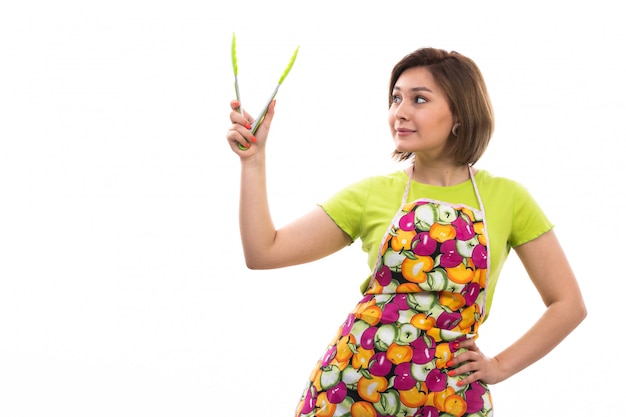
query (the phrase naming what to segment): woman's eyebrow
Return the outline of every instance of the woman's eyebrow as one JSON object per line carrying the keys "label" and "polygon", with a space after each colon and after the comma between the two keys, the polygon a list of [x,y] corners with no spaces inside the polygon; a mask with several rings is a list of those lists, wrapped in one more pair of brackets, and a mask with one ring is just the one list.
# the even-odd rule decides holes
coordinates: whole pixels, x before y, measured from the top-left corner
{"label": "woman's eyebrow", "polygon": [[[432,92],[429,88],[422,86],[418,87],[414,87],[410,89],[410,91],[415,92],[422,91],[426,91],[432,93]],[[394,86],[393,90],[401,90],[401,88],[397,86]]]}

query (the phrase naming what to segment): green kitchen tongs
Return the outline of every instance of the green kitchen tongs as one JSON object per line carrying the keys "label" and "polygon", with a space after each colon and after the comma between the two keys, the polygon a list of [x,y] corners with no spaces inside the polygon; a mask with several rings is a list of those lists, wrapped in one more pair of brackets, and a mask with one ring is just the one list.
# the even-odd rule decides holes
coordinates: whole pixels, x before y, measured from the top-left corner
{"label": "green kitchen tongs", "polygon": [[[275,97],[280,87],[292,68],[299,51],[299,45],[295,50],[286,68],[280,78],[272,94],[260,113],[251,126],[251,133],[254,135],[264,118],[272,101]],[[235,80],[234,84],[236,96],[236,98],[240,102],[239,111],[243,115],[243,110],[240,99],[238,77],[238,68],[236,50],[236,36],[233,32],[231,47],[231,57]],[[247,150],[247,148],[241,144],[237,144],[241,150]]]}

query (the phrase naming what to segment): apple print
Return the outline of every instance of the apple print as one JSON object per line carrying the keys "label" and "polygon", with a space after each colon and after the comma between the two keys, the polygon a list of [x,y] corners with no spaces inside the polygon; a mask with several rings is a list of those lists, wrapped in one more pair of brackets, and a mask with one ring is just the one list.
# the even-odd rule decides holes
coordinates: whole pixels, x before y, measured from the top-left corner
{"label": "apple print", "polygon": [[475,232],[473,227],[473,223],[467,219],[465,214],[460,214],[455,220],[451,222],[452,226],[456,229],[456,235],[457,239],[464,241],[468,240],[475,236]]}
{"label": "apple print", "polygon": [[431,237],[429,232],[419,232],[413,239],[411,245],[413,253],[420,256],[429,256],[434,253],[437,247],[438,242]]}
{"label": "apple print", "polygon": [[393,381],[393,385],[395,389],[402,390],[408,390],[414,388],[418,382],[413,377],[411,373],[411,362],[403,362],[395,367],[394,372],[395,377]]}
{"label": "apple print", "polygon": [[341,403],[337,404],[335,412],[333,415],[339,417],[350,417],[351,415],[351,411],[350,413],[351,408],[354,403],[354,399],[348,396],[346,396],[344,400]]}
{"label": "apple print", "polygon": [[480,382],[476,381],[474,382],[473,382],[469,385],[469,389],[475,390],[481,394],[482,395],[486,393],[486,389],[485,388]]}
{"label": "apple print", "polygon": [[406,257],[401,253],[393,250],[390,248],[388,248],[383,256],[383,262],[391,271],[396,272],[400,272],[402,263]]}
{"label": "apple print", "polygon": [[415,413],[413,417],[438,417],[440,416],[439,412],[436,407],[432,406],[425,406],[423,407],[422,407]]}
{"label": "apple print", "polygon": [[390,372],[392,368],[393,364],[387,357],[385,352],[379,352],[374,355],[370,361],[368,369],[371,374],[377,376],[387,376]]}
{"label": "apple print", "polygon": [[470,414],[479,412],[484,406],[484,401],[480,392],[472,389],[468,389],[464,394],[467,405],[466,413]]}
{"label": "apple print", "polygon": [[379,305],[382,304],[386,304],[393,301],[394,295],[395,294],[376,294],[374,298],[375,302]]}
{"label": "apple print", "polygon": [[479,284],[475,282],[471,282],[466,285],[461,292],[465,300],[466,305],[469,306],[473,304],[477,299],[480,292],[481,288]]}
{"label": "apple print", "polygon": [[455,209],[447,205],[439,204],[437,208],[437,221],[443,224],[449,224],[455,221],[458,215]]}
{"label": "apple print", "polygon": [[330,388],[335,386],[341,379],[341,371],[338,366],[334,365],[322,367],[322,371],[320,381],[320,385],[323,390],[327,390]]}
{"label": "apple print", "polygon": [[392,277],[391,269],[386,265],[381,265],[381,266],[376,273],[375,277],[378,282],[381,286],[386,286],[391,283]]}
{"label": "apple print", "polygon": [[303,407],[301,411],[302,414],[307,414],[315,410],[318,393],[314,386],[311,385],[307,391],[304,398],[303,403]]}
{"label": "apple print", "polygon": [[355,315],[353,314],[349,314],[349,315],[344,322],[341,327],[341,336],[347,336],[350,332],[354,323],[355,319]]}
{"label": "apple print", "polygon": [[[331,413],[335,417],[347,417],[356,411],[364,412],[355,401],[366,401],[374,407],[367,415],[385,417],[403,413],[408,417],[452,417],[452,409],[444,413],[443,405],[431,402],[416,409],[400,401],[407,401],[407,392],[421,386],[430,394],[452,389],[467,401],[466,416],[477,416],[488,408],[488,391],[478,382],[459,387],[454,383],[465,375],[451,376],[443,369],[442,348],[449,355],[454,355],[453,342],[476,335],[470,334],[482,319],[482,308],[486,296],[485,287],[488,258],[481,213],[439,202],[420,202],[403,206],[404,210],[395,219],[390,232],[395,238],[387,243],[374,276],[376,294],[367,294],[340,326],[338,338],[321,357],[316,383],[310,383],[301,400],[300,416],[308,417],[321,412]],[[339,341],[348,337],[353,341],[349,352]],[[332,407],[332,411],[316,407],[317,401]],[[352,361],[346,359],[351,352],[355,355]]]}
{"label": "apple print", "polygon": [[381,399],[377,402],[373,403],[374,408],[380,416],[396,416],[400,409],[400,402],[399,393],[395,390],[389,390],[381,393]]}
{"label": "apple print", "polygon": [[336,385],[327,390],[326,394],[329,402],[335,404],[341,403],[345,399],[347,395],[347,389],[346,385],[343,381],[339,381]]}
{"label": "apple print", "polygon": [[383,311],[382,316],[380,322],[386,324],[393,323],[397,321],[399,316],[399,311],[400,305],[393,303],[388,303],[383,307]]}
{"label": "apple print", "polygon": [[399,294],[394,297],[393,298],[391,302],[398,305],[399,310],[406,310],[410,309],[406,299],[407,295],[405,294]]}
{"label": "apple print", "polygon": [[441,329],[451,329],[455,327],[462,319],[462,315],[457,311],[444,311],[436,318],[436,326]]}
{"label": "apple print", "polygon": [[398,333],[398,329],[395,325],[389,324],[382,324],[378,329],[375,335],[374,343],[376,348],[380,351],[386,351],[391,344],[396,340]]}
{"label": "apple print", "polygon": [[416,364],[425,364],[430,362],[435,359],[436,351],[436,343],[432,337],[425,334],[410,343],[410,344],[414,352],[412,358],[412,362]]}
{"label": "apple print", "polygon": [[470,239],[466,240],[457,240],[455,246],[458,254],[465,258],[471,258],[475,247],[480,245],[479,241],[478,236],[475,236]]}
{"label": "apple print", "polygon": [[436,362],[432,361],[425,364],[418,364],[412,363],[411,370],[411,376],[418,381],[425,381],[427,376],[430,371],[436,368]]}
{"label": "apple print", "polygon": [[442,291],[446,289],[449,281],[445,270],[441,268],[436,268],[431,271],[426,273],[427,278],[425,283],[418,284],[423,290],[428,291]]}
{"label": "apple print", "polygon": [[363,298],[359,303],[362,304],[366,304],[370,301],[375,298],[375,296],[371,294],[366,294]]}
{"label": "apple print", "polygon": [[472,253],[472,260],[477,268],[482,269],[487,269],[487,251],[485,246],[479,244],[479,245],[475,247]]}
{"label": "apple print", "polygon": [[414,310],[410,309],[406,309],[408,310],[400,310],[399,313],[398,323],[402,323],[402,324],[406,323],[410,323],[411,319],[417,314]]}
{"label": "apple print", "polygon": [[419,335],[419,331],[416,327],[409,323],[405,323],[400,326],[397,339],[398,344],[406,345],[411,343],[417,339]]}
{"label": "apple print", "polygon": [[441,244],[440,250],[441,252],[441,256],[439,261],[441,266],[445,268],[452,268],[458,266],[463,260],[463,256],[459,254],[457,249],[457,245],[455,240],[447,240]]}
{"label": "apple print", "polygon": [[362,338],[363,333],[368,329],[371,328],[369,324],[366,321],[362,320],[356,320],[353,325],[351,331],[351,332],[354,337],[356,341],[360,341]]}
{"label": "apple print", "polygon": [[426,377],[425,383],[429,391],[441,391],[445,389],[447,384],[447,376],[440,368],[435,368],[430,371]]}
{"label": "apple print", "polygon": [[425,231],[429,231],[432,225],[435,221],[436,215],[436,211],[434,207],[430,204],[424,204],[416,207],[414,222],[416,230]]}
{"label": "apple print", "polygon": [[[451,330],[445,329],[440,329],[440,336],[443,342],[444,341],[450,342],[459,339],[459,333],[460,332]],[[451,352],[455,351],[452,347],[450,348]]]}
{"label": "apple print", "polygon": [[321,360],[321,365],[325,367],[325,366],[329,366],[332,361],[335,357],[337,352],[337,345],[334,345],[328,349],[323,356]]}
{"label": "apple print", "polygon": [[437,295],[431,292],[420,292],[416,293],[407,293],[407,303],[413,308],[419,311],[425,312],[430,310],[434,306],[437,301]]}
{"label": "apple print", "polygon": [[398,224],[399,228],[405,231],[413,231],[415,228],[415,222],[414,224],[415,217],[414,213],[410,212],[401,217],[398,222]]}
{"label": "apple print", "polygon": [[348,388],[352,389],[356,389],[356,385],[358,381],[362,376],[360,372],[351,366],[349,365],[342,371],[341,380]]}
{"label": "apple print", "polygon": [[364,349],[368,349],[369,350],[374,349],[375,345],[375,339],[378,328],[376,327],[370,327],[363,331],[363,332],[360,339],[360,344]]}

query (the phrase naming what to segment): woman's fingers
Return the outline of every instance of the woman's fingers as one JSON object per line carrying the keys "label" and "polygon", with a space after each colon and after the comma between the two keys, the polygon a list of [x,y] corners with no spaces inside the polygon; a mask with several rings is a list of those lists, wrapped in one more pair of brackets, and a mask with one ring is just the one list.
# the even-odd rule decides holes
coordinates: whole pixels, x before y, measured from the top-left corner
{"label": "woman's fingers", "polygon": [[260,124],[253,134],[251,130],[254,125],[254,119],[244,110],[242,113],[241,103],[236,100],[230,100],[230,107],[231,108],[230,119],[232,124],[227,134],[227,138],[234,151],[247,151],[251,145],[257,143],[260,145],[264,144],[268,135],[273,117],[274,117],[276,101],[272,100]]}
{"label": "woman's fingers", "polygon": [[232,100],[230,103],[231,111],[232,109],[230,120],[234,123],[239,123],[243,125],[251,125],[253,120],[251,116],[244,110],[242,114],[240,107],[240,103],[236,100]]}
{"label": "woman's fingers", "polygon": [[464,375],[464,377],[458,381],[457,385],[466,385],[479,380],[485,383],[490,384],[496,383],[500,381],[499,363],[495,358],[491,358],[484,355],[478,347],[474,339],[469,339],[459,342],[459,349],[466,348],[466,351],[458,354],[450,361],[448,368],[454,368],[447,372],[450,375]]}
{"label": "woman's fingers", "polygon": [[[230,118],[232,125],[227,135],[227,138],[232,145],[236,145],[239,150],[247,150],[250,146],[251,143],[256,143],[257,140],[255,136],[250,132],[252,119],[248,113],[244,111],[242,115],[240,104],[237,100],[231,100],[230,105],[231,109]],[[234,150],[235,146],[232,146]]]}
{"label": "woman's fingers", "polygon": [[237,148],[242,149],[246,149],[250,146],[241,133],[237,131],[239,125],[233,124],[227,132],[226,137],[230,146],[234,150]]}
{"label": "woman's fingers", "polygon": [[256,143],[257,139],[250,131],[249,123],[247,122],[243,125],[239,123],[233,122],[233,123],[228,131],[226,136],[228,140],[232,145],[236,145],[239,149],[244,150],[249,148],[251,143]]}

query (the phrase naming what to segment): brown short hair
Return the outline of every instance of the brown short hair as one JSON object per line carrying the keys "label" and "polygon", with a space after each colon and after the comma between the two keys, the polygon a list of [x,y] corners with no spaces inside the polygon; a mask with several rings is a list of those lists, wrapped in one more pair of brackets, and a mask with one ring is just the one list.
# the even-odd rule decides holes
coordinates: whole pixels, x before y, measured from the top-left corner
{"label": "brown short hair", "polygon": [[[472,165],[476,163],[486,149],[494,129],[494,122],[493,111],[490,98],[481,72],[473,60],[457,52],[427,47],[419,49],[407,55],[398,62],[392,70],[389,87],[389,107],[392,103],[393,88],[399,77],[405,70],[415,67],[426,67],[431,73],[435,80],[445,93],[452,113],[457,118],[459,125],[456,136],[452,136],[453,140],[449,139],[449,153],[459,165]],[[413,153],[396,151],[392,153],[393,158],[400,161],[409,159]]]}

